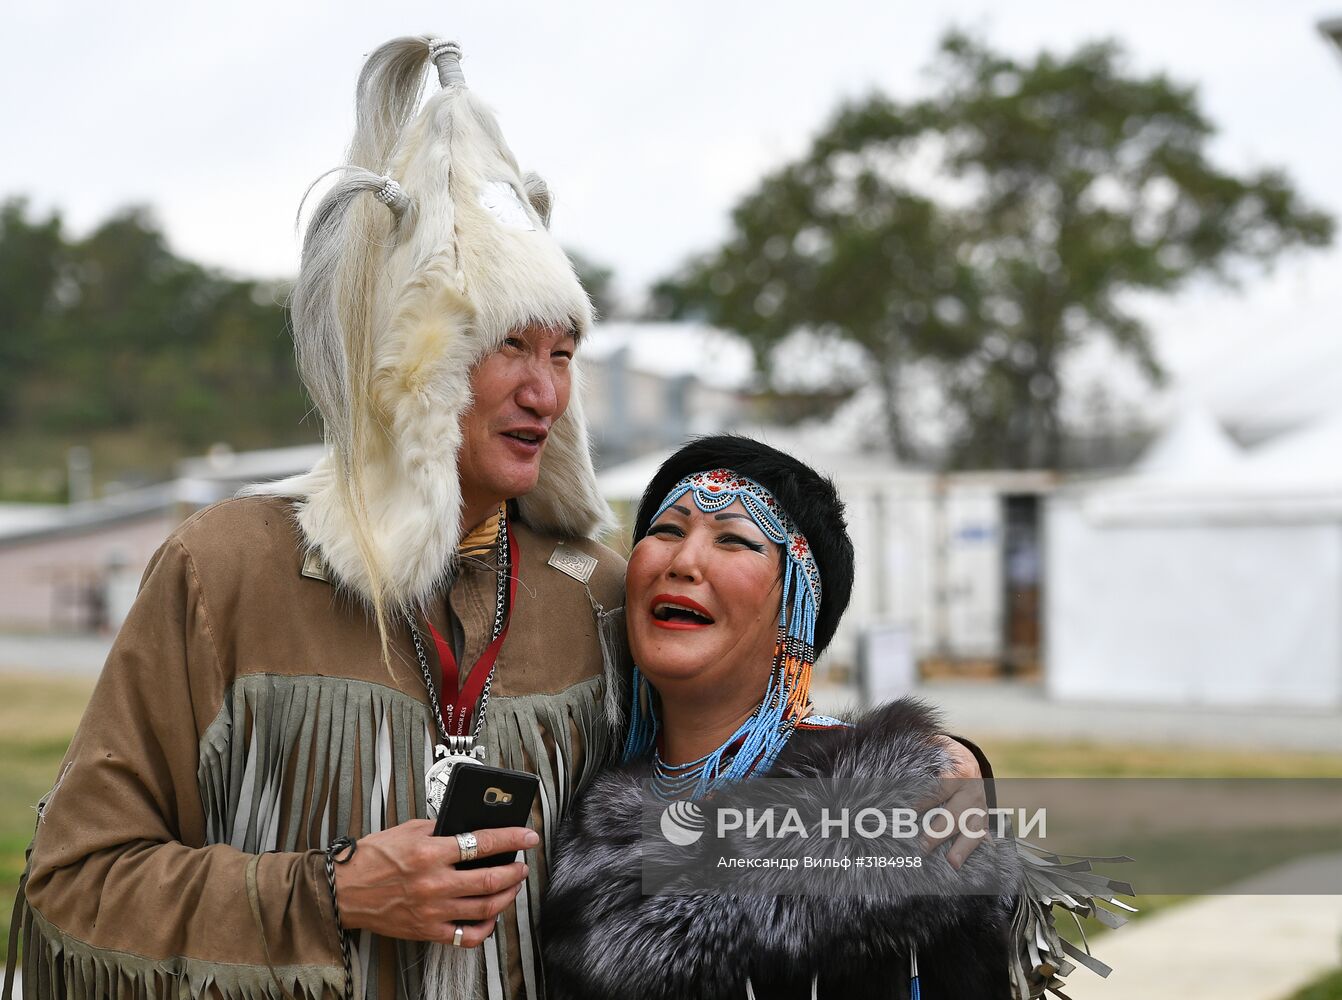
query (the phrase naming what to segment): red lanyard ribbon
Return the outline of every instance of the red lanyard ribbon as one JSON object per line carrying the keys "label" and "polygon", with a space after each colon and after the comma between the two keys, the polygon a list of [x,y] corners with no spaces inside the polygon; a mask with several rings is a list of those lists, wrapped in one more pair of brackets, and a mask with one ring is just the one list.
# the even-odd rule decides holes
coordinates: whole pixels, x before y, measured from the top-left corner
{"label": "red lanyard ribbon", "polygon": [[436,647],[440,666],[443,695],[440,701],[439,710],[445,730],[452,736],[475,735],[470,726],[475,707],[481,696],[487,679],[492,673],[507,634],[518,585],[518,549],[515,532],[508,530],[509,564],[508,604],[502,626],[498,634],[489,644],[469,673],[464,686],[459,689],[459,667],[450,643],[436,629],[431,622],[427,623]]}

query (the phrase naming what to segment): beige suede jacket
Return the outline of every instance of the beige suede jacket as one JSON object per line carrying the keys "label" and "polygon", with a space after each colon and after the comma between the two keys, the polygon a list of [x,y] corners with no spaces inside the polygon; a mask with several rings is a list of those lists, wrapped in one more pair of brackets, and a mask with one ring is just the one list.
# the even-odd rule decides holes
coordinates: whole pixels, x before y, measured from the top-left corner
{"label": "beige suede jacket", "polygon": [[[319,559],[305,554],[288,499],[246,497],[207,508],[183,524],[156,553],[40,816],[16,913],[24,944],[23,983],[26,996],[341,996],[345,973],[320,849],[341,835],[359,836],[425,814],[424,773],[432,742],[426,691],[407,626],[392,632],[390,667],[380,657],[377,634],[360,603],[325,580]],[[520,553],[516,604],[493,684],[484,735],[488,762],[539,773],[543,787],[531,820],[543,839],[528,855],[529,882],[485,948],[483,996],[537,999],[542,991],[536,924],[552,836],[575,796],[616,751],[623,649],[623,559],[596,542],[542,537],[514,517],[510,522]],[[487,645],[494,612],[496,569],[489,560],[465,559],[447,596],[428,615],[445,635],[457,620],[463,674]],[[421,946],[359,934],[355,942],[356,996],[414,997]]]}

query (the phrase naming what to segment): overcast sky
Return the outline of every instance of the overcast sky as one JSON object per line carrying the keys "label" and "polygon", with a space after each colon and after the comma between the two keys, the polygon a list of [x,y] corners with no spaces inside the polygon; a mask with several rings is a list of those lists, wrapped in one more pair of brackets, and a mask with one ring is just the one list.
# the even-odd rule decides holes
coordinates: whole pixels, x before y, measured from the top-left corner
{"label": "overcast sky", "polygon": [[[27,194],[40,208],[58,207],[77,234],[128,202],[151,204],[178,252],[250,277],[288,277],[298,259],[293,214],[309,181],[338,162],[352,129],[352,92],[363,55],[397,34],[430,32],[461,41],[469,84],[495,108],[521,164],[546,176],[557,196],[555,227],[563,242],[612,267],[630,298],[693,251],[708,247],[725,232],[728,210],[765,170],[798,153],[840,100],[879,88],[905,97],[923,91],[935,39],[951,23],[979,29],[989,42],[1023,55],[1103,36],[1118,37],[1140,71],[1162,70],[1198,86],[1207,113],[1222,129],[1214,149],[1220,162],[1238,169],[1282,165],[1314,203],[1342,215],[1342,58],[1315,30],[1320,18],[1342,14],[1342,0],[1172,0],[1099,4],[1041,0],[1003,2],[734,2],[364,3],[235,0],[226,6],[138,0],[131,3],[7,3],[0,19],[4,154],[0,159],[0,196]],[[1150,311],[1165,356],[1177,365],[1233,344],[1255,344],[1305,332],[1342,334],[1342,251],[1288,258],[1270,279],[1252,280],[1240,294],[1203,287]]]}

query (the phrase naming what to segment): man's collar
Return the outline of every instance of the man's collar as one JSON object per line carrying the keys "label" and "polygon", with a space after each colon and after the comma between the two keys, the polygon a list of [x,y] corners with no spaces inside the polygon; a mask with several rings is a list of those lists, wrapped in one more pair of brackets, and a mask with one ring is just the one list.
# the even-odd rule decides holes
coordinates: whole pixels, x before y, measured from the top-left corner
{"label": "man's collar", "polygon": [[502,502],[496,511],[464,536],[459,543],[457,551],[458,556],[476,556],[491,552],[498,536],[499,522],[506,507]]}

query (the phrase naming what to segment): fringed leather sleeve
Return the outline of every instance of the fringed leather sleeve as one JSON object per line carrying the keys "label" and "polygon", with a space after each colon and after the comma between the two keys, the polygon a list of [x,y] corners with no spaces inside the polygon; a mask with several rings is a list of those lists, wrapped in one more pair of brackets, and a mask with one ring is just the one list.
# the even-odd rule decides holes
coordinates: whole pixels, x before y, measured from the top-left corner
{"label": "fringed leather sleeve", "polygon": [[289,993],[312,998],[343,988],[344,974],[322,859],[318,851],[250,854],[222,844],[207,845],[207,821],[198,784],[198,741],[225,698],[212,632],[217,626],[186,547],[174,536],[156,553],[136,602],[116,642],[61,769],[59,782],[43,801],[16,912],[22,940],[25,997],[213,995],[240,999]]}

